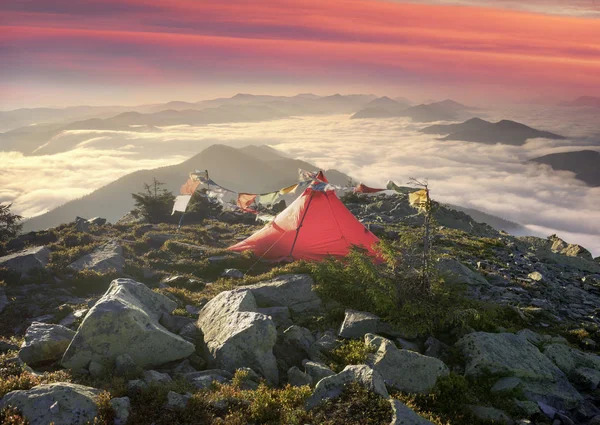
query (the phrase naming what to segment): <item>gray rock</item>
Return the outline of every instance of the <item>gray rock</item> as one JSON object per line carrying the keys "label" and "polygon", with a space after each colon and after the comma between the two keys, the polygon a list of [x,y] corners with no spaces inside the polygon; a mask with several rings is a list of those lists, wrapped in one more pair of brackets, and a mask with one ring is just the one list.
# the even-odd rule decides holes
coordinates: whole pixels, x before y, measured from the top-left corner
{"label": "gray rock", "polygon": [[425,352],[423,353],[427,356],[441,359],[445,358],[447,354],[449,349],[448,345],[431,336],[424,342],[425,348]]}
{"label": "gray rock", "polygon": [[49,262],[50,250],[44,246],[37,246],[6,256],[0,257],[0,268],[8,268],[20,274],[21,278],[28,278],[35,269],[44,269]]}
{"label": "gray rock", "polygon": [[172,382],[172,378],[166,373],[162,373],[154,370],[148,370],[143,372],[142,379],[148,384],[164,384]]}
{"label": "gray rock", "polygon": [[485,421],[489,421],[495,424],[501,424],[510,425],[515,424],[513,420],[501,410],[492,407],[480,406],[471,406],[470,409],[474,416],[479,419]]}
{"label": "gray rock", "polygon": [[9,301],[7,297],[3,288],[1,286],[0,288],[0,314],[2,313],[9,304]]}
{"label": "gray rock", "polygon": [[134,380],[129,380],[127,386],[128,392],[135,392],[140,391],[146,388],[147,388],[147,384],[142,380],[140,379],[136,379]]}
{"label": "gray rock", "polygon": [[306,373],[301,371],[298,367],[294,366],[287,371],[288,383],[293,386],[306,386],[304,385],[313,386],[313,379],[310,375]]}
{"label": "gray rock", "polygon": [[379,317],[370,313],[347,309],[345,312],[345,316],[338,333],[339,336],[345,338],[363,338],[366,333],[376,333],[379,327],[380,319]]}
{"label": "gray rock", "polygon": [[182,316],[168,314],[164,312],[160,319],[159,323],[171,332],[178,334],[186,325],[190,324],[194,324],[194,320],[190,318]]}
{"label": "gray rock", "polygon": [[277,338],[276,326],[269,317],[256,312],[257,306],[252,292],[235,290],[222,292],[206,304],[199,314],[198,325],[204,334],[205,354],[210,367],[218,367],[232,372],[241,367],[250,367],[263,376],[272,384],[276,384],[278,380],[278,372],[276,360],[272,350]]}
{"label": "gray rock", "polygon": [[493,392],[507,392],[512,391],[518,388],[522,383],[520,379],[515,377],[503,377],[498,380],[492,387],[490,391]]}
{"label": "gray rock", "polygon": [[176,303],[168,298],[151,290],[143,284],[130,279],[116,279],[111,284],[107,291],[87,314],[63,357],[62,362],[64,367],[74,369],[84,368],[93,360],[103,364],[112,364],[119,355],[128,354],[139,367],[151,367],[187,357],[196,351],[194,345],[180,337],[171,333],[157,322],[163,313],[172,311],[176,307]]}
{"label": "gray rock", "polygon": [[305,371],[312,379],[314,384],[318,383],[320,380],[330,376],[335,375],[335,372],[324,364],[307,360],[302,363],[304,365]]}
{"label": "gray rock", "polygon": [[600,383],[600,371],[591,368],[583,367],[578,367],[571,372],[569,376],[571,381],[584,387],[589,390],[593,391],[597,389]]}
{"label": "gray rock", "polygon": [[550,344],[544,348],[544,354],[569,377],[575,369],[583,367],[600,371],[600,356],[590,353],[583,352],[562,344]]}
{"label": "gray rock", "polygon": [[456,260],[448,258],[438,259],[437,267],[440,271],[454,276],[458,280],[471,286],[489,286],[489,282],[479,273],[472,270]]}
{"label": "gray rock", "polygon": [[109,368],[105,365],[96,361],[92,360],[89,364],[88,366],[88,370],[90,375],[95,378],[100,378],[104,376],[107,372]]}
{"label": "gray rock", "polygon": [[319,362],[325,362],[327,359],[327,353],[336,348],[340,345],[334,333],[330,331],[326,331],[309,349],[309,358],[314,361]]}
{"label": "gray rock", "polygon": [[142,373],[142,369],[138,366],[129,354],[122,354],[115,357],[115,362],[114,375],[119,376],[130,377],[138,375]]}
{"label": "gray rock", "polygon": [[90,224],[99,226],[103,226],[108,221],[104,218],[99,217],[95,217],[90,219],[89,219],[86,221]]}
{"label": "gray rock", "polygon": [[74,336],[75,332],[61,325],[55,325],[37,322],[33,322],[26,332],[24,341],[19,352],[19,358],[25,363],[32,366],[56,361],[61,359]]}
{"label": "gray rock", "polygon": [[69,266],[72,269],[76,271],[91,270],[102,273],[105,273],[113,270],[119,273],[122,272],[125,265],[125,259],[123,256],[123,251],[118,242],[113,240],[95,249],[90,253],[78,259]]}
{"label": "gray rock", "polygon": [[465,355],[466,365],[465,371],[467,376],[479,376],[496,373],[521,378],[523,393],[528,400],[544,403],[560,409],[570,409],[579,405],[583,398],[568,381],[564,373],[532,344],[525,338],[514,334],[506,333],[495,334],[480,332],[476,332],[467,335],[457,342],[455,346]]}
{"label": "gray rock", "polygon": [[434,425],[433,423],[422,417],[415,412],[399,400],[390,397],[390,401],[392,408],[393,413],[392,420],[389,425]]}
{"label": "gray rock", "polygon": [[168,409],[177,410],[181,410],[185,408],[191,396],[186,394],[181,394],[171,391],[169,391],[167,395],[167,401],[165,407]]}
{"label": "gray rock", "polygon": [[290,317],[290,312],[288,307],[282,306],[275,307],[259,308],[258,307],[257,312],[265,315],[271,318],[275,324],[277,328],[283,327],[286,328],[292,325],[293,323]]}
{"label": "gray rock", "polygon": [[213,382],[224,383],[231,379],[233,376],[230,372],[218,369],[213,369],[200,372],[188,373],[183,376],[185,380],[186,380],[199,389],[206,389],[210,387]]}
{"label": "gray rock", "polygon": [[414,342],[401,338],[397,338],[396,341],[402,350],[403,349],[416,352],[420,354],[421,350],[418,343]]}
{"label": "gray rock", "polygon": [[312,395],[307,401],[307,409],[312,409],[324,401],[330,399],[336,399],[343,391],[345,385],[352,382],[356,382],[371,391],[385,398],[389,397],[384,381],[380,374],[369,366],[365,365],[351,365],[345,367],[343,371],[335,375],[322,379],[317,383]]}
{"label": "gray rock", "polygon": [[186,374],[189,373],[197,372],[197,370],[192,366],[191,365],[189,360],[185,359],[173,369],[173,375],[176,376],[181,376]]}
{"label": "gray rock", "polygon": [[297,274],[288,274],[279,276],[271,280],[248,286],[242,288],[251,291],[255,298],[258,307],[287,306],[293,314],[299,314],[317,310],[322,306],[321,300],[312,288],[314,283],[311,277],[307,275]]}
{"label": "gray rock", "polygon": [[227,277],[237,279],[242,279],[245,275],[240,271],[236,269],[225,269],[221,275],[223,277]]}
{"label": "gray rock", "polygon": [[55,425],[82,425],[93,421],[97,414],[96,397],[101,393],[98,389],[70,383],[41,384],[29,390],[23,390],[13,391],[5,395],[0,401],[0,410],[9,405],[18,409],[31,425],[47,425],[51,423]]}
{"label": "gray rock", "polygon": [[131,410],[131,403],[129,397],[118,397],[110,400],[110,404],[113,409],[115,415],[114,420],[114,425],[124,425],[127,423]]}
{"label": "gray rock", "polygon": [[432,357],[428,357],[412,351],[398,349],[393,343],[388,340],[383,339],[377,350],[374,354],[369,355],[368,363],[372,365],[375,370],[380,373],[387,385],[401,391],[413,393],[425,393],[431,390],[439,377],[445,376],[449,374],[449,369],[441,360]]}
{"label": "gray rock", "polygon": [[89,224],[87,220],[84,218],[80,217],[76,217],[75,222],[75,230],[79,232],[88,233],[90,232]]}

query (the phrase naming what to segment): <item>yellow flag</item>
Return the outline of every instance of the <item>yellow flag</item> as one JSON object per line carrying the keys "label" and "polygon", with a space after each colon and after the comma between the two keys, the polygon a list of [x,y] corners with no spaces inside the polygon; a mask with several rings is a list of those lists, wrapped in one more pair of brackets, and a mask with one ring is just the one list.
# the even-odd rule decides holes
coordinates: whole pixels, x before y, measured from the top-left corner
{"label": "yellow flag", "polygon": [[427,190],[423,189],[409,194],[409,203],[412,207],[416,208],[420,209],[418,210],[424,209],[427,204],[428,199],[427,194]]}
{"label": "yellow flag", "polygon": [[288,194],[294,191],[298,186],[298,184],[294,184],[294,185],[284,188],[279,191],[279,194],[284,195]]}

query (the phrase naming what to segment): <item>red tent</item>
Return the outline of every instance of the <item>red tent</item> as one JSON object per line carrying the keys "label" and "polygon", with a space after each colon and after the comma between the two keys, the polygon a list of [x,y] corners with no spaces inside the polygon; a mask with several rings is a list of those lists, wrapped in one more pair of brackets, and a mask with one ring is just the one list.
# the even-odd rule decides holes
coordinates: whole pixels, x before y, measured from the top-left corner
{"label": "red tent", "polygon": [[385,190],[387,189],[372,188],[367,186],[362,183],[360,183],[355,189],[354,187],[354,192],[363,193],[375,193],[380,192]]}
{"label": "red tent", "polygon": [[229,248],[233,251],[241,251],[250,250],[263,259],[278,261],[283,260],[321,260],[329,255],[340,257],[347,255],[352,245],[364,246],[373,256],[378,256],[373,250],[373,245],[378,242],[378,238],[365,228],[343,204],[332,190],[328,190],[325,183],[315,181],[291,204],[283,211],[269,224],[245,240]]}

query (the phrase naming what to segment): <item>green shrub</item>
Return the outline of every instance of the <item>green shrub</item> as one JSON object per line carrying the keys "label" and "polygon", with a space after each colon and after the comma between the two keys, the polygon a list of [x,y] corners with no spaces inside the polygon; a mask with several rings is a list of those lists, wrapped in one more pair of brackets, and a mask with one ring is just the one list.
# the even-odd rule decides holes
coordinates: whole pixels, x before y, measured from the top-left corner
{"label": "green shrub", "polygon": [[18,409],[13,407],[9,406],[0,410],[0,424],[9,425],[29,425],[29,421],[26,420],[21,414]]}
{"label": "green shrub", "polygon": [[333,370],[339,373],[345,366],[363,364],[366,362],[368,354],[376,350],[372,347],[367,345],[361,340],[345,340],[342,344],[330,352],[329,354],[333,362],[331,365]]}
{"label": "green shrub", "polygon": [[145,219],[151,223],[158,223],[171,220],[171,214],[175,197],[171,192],[163,188],[164,183],[160,182],[155,177],[151,184],[144,183],[144,191],[131,195],[134,199],[136,209]]}

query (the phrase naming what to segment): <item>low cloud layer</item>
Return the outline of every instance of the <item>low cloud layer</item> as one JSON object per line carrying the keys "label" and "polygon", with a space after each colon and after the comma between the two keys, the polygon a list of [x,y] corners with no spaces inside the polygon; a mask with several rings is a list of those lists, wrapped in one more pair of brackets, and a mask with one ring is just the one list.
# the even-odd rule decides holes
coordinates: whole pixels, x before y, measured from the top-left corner
{"label": "low cloud layer", "polygon": [[[350,120],[347,115],[297,118],[258,123],[219,124],[202,127],[181,126],[162,129],[161,133],[112,132],[82,132],[79,147],[69,153],[40,157],[25,157],[15,153],[0,153],[0,161],[6,165],[0,173],[0,201],[14,201],[16,211],[28,216],[35,215],[93,190],[131,171],[180,162],[214,143],[238,146],[249,144],[269,144],[290,156],[309,161],[323,168],[335,168],[371,185],[384,185],[389,178],[403,185],[411,177],[428,178],[435,200],[478,209],[528,226],[533,232],[547,234],[557,233],[568,241],[580,243],[600,256],[600,188],[591,188],[574,178],[574,173],[554,171],[547,166],[526,162],[532,158],[556,152],[590,149],[588,136],[595,132],[592,125],[575,139],[561,141],[540,139],[528,141],[524,146],[488,145],[455,141],[438,141],[436,137],[418,132],[420,127],[407,120]],[[538,128],[557,131],[558,116],[538,114],[526,123],[534,121]]]}

